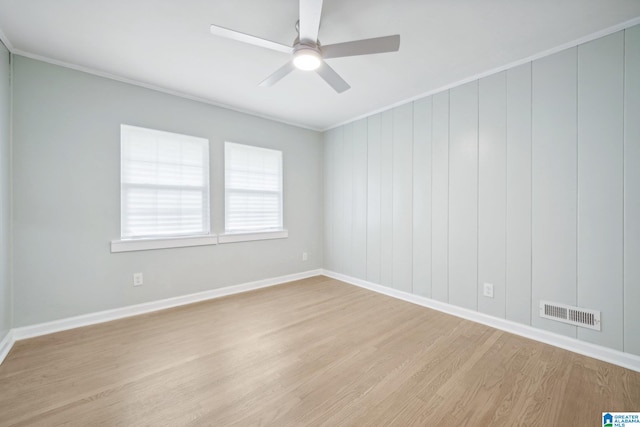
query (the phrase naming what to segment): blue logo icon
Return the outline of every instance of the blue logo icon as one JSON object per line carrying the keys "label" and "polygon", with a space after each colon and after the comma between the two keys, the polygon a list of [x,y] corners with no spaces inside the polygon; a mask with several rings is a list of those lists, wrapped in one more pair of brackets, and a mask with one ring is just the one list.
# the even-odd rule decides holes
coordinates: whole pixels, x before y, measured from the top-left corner
{"label": "blue logo icon", "polygon": [[603,417],[603,427],[612,427],[613,425],[613,417],[610,413],[606,413]]}

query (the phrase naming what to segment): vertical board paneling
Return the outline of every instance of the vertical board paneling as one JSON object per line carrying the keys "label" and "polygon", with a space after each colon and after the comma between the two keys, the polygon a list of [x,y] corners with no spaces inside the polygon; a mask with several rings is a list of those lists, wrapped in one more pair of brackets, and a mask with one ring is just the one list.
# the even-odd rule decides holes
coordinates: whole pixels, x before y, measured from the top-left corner
{"label": "vertical board paneling", "polygon": [[333,240],[335,271],[344,273],[343,267],[345,262],[344,258],[345,232],[344,209],[345,200],[346,196],[343,181],[344,170],[346,167],[345,153],[343,141],[344,127],[337,128],[333,138],[334,150],[334,175],[333,179],[334,183],[334,215]]}
{"label": "vertical board paneling", "polygon": [[636,26],[625,31],[624,132],[624,276],[624,351],[640,355],[640,311],[639,307],[640,297],[640,148],[640,77],[640,26]]}
{"label": "vertical board paneling", "polygon": [[431,297],[431,169],[431,132],[432,98],[428,97],[414,102],[413,129],[413,267],[413,292],[418,295]]}
{"label": "vertical board paneling", "polygon": [[324,188],[324,231],[323,240],[324,264],[328,270],[334,270],[335,268],[333,261],[334,253],[332,246],[334,221],[333,212],[333,202],[332,198],[334,193],[333,184],[333,178],[335,174],[334,170],[333,153],[333,137],[335,133],[335,129],[326,132],[323,136]]}
{"label": "vertical board paneling", "polygon": [[354,141],[353,122],[343,126],[343,138],[342,142],[343,148],[343,160],[341,174],[341,185],[343,186],[342,215],[342,221],[344,225],[343,234],[344,238],[342,248],[341,246],[342,273],[351,276],[353,275],[353,263],[354,255],[352,251],[353,237],[353,170],[354,158],[353,151]]}
{"label": "vertical board paneling", "polygon": [[407,292],[412,292],[412,263],[413,259],[412,234],[412,216],[413,212],[412,203],[413,188],[412,183],[413,110],[413,103],[409,103],[393,109],[393,240],[393,288]]}
{"label": "vertical board paneling", "polygon": [[450,111],[449,206],[449,302],[457,306],[477,310],[478,236],[478,82],[474,81],[450,90]]}
{"label": "vertical board paneling", "polygon": [[351,250],[353,257],[353,276],[362,279],[366,279],[367,269],[367,123],[366,118],[353,123],[353,193],[352,200],[353,204],[352,217],[352,245]]}
{"label": "vertical board paneling", "polygon": [[[501,318],[505,318],[506,252],[506,72],[502,72],[479,80],[479,133],[478,154],[479,158],[478,199],[478,311]],[[483,283],[493,283],[493,299],[483,295]]]}
{"label": "vertical board paneling", "polygon": [[381,145],[381,244],[382,248],[381,253],[381,279],[380,284],[391,287],[393,283],[393,177],[393,110],[382,112],[381,123],[381,135],[380,139]]}
{"label": "vertical board paneling", "polygon": [[532,325],[554,332],[576,337],[576,327],[538,317],[539,300],[550,300],[572,305],[576,304],[576,285],[577,251],[576,247],[577,201],[577,49],[573,48],[533,62],[532,69],[533,92],[532,97],[532,298]]}
{"label": "vertical board paneling", "polygon": [[11,54],[0,41],[0,337],[4,338],[13,325],[13,292],[11,284],[10,268],[11,264],[11,214],[12,210],[11,201],[11,143],[11,137],[10,133],[11,123],[12,95]]}
{"label": "vertical board paneling", "polygon": [[367,156],[368,160],[367,169],[368,184],[367,191],[367,280],[374,283],[381,283],[380,276],[381,252],[381,145],[380,141],[381,133],[381,115],[377,114],[367,119]]}
{"label": "vertical board paneling", "polygon": [[449,175],[449,91],[446,91],[433,95],[432,128],[432,281],[432,298],[448,303],[448,235]]}
{"label": "vertical board paneling", "polygon": [[531,62],[507,71],[507,192],[506,237],[507,241],[506,260],[506,319],[526,324],[531,324],[531,172]]}
{"label": "vertical board paneling", "polygon": [[[617,33],[340,127],[325,133],[325,240],[325,264],[328,269],[401,290],[623,351],[640,355],[640,311],[636,307],[640,297],[640,177],[640,43],[640,25]],[[539,318],[540,299],[602,310],[602,332],[597,332]],[[494,283],[494,298],[483,297],[483,283]]]}
{"label": "vertical board paneling", "polygon": [[600,331],[578,328],[578,339],[620,350],[623,348],[623,141],[623,70],[624,32],[619,32],[578,46],[578,243],[577,306],[601,310],[603,320]]}

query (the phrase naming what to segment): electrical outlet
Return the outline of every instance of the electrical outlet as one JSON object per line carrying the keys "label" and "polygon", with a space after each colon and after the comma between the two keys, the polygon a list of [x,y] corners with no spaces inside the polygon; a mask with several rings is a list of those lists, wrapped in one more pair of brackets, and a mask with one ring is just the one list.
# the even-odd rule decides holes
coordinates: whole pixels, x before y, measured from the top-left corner
{"label": "electrical outlet", "polygon": [[303,252],[302,255],[302,261],[307,261],[308,259],[308,254],[307,252]]}
{"label": "electrical outlet", "polygon": [[493,284],[489,283],[484,283],[483,293],[485,297],[493,298],[494,295],[493,290]]}
{"label": "electrical outlet", "polygon": [[143,273],[134,273],[133,276],[133,286],[139,286],[143,285]]}

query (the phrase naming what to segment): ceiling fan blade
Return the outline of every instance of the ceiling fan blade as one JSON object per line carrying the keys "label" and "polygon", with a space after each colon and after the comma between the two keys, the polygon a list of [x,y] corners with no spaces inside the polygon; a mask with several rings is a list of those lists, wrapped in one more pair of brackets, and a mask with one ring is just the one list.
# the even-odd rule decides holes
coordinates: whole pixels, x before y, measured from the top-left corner
{"label": "ceiling fan blade", "polygon": [[315,71],[338,93],[341,93],[349,89],[350,85],[337,74],[330,66],[323,62],[319,68]]}
{"label": "ceiling fan blade", "polygon": [[315,43],[317,42],[321,16],[323,0],[300,0],[299,5],[299,35],[300,41],[305,41]]}
{"label": "ceiling fan blade", "polygon": [[390,52],[398,51],[400,43],[400,35],[392,35],[383,37],[373,38],[335,44],[324,46],[321,47],[323,59],[371,54]]}
{"label": "ceiling fan blade", "polygon": [[292,61],[289,61],[260,83],[259,86],[267,87],[271,86],[276,83],[295,69]]}
{"label": "ceiling fan blade", "polygon": [[210,30],[212,34],[222,37],[261,47],[285,53],[291,54],[293,51],[292,47],[284,45],[264,39],[239,32],[215,25],[211,25]]}

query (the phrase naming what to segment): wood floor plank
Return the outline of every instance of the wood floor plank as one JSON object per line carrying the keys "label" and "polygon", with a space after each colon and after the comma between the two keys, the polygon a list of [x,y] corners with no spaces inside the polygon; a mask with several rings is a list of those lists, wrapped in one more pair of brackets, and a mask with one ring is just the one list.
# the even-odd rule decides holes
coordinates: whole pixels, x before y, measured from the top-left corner
{"label": "wood floor plank", "polygon": [[0,426],[26,425],[210,425],[225,426],[270,425],[274,426],[449,425],[489,426],[498,425],[599,425],[601,411],[638,411],[640,407],[640,373],[632,371],[319,276],[274,287],[17,342],[0,368]]}

